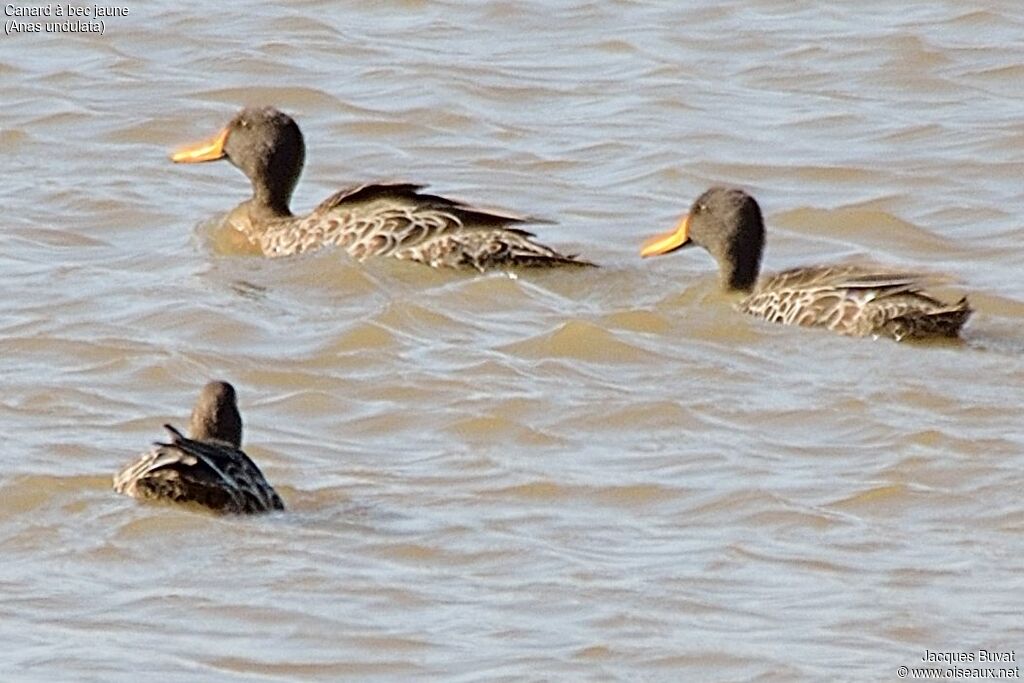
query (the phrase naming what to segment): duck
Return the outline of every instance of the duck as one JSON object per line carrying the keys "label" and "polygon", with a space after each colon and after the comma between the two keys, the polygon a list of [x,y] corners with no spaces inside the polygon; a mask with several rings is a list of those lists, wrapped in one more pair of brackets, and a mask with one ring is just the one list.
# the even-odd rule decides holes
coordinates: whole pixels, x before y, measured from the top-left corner
{"label": "duck", "polygon": [[425,193],[425,185],[402,182],[376,182],[352,186],[337,191],[304,216],[293,215],[289,204],[306,159],[303,133],[292,117],[271,106],[243,108],[212,138],[177,150],[170,157],[175,163],[196,163],[226,159],[247,176],[252,186],[252,197],[238,205],[225,219],[226,224],[243,235],[256,251],[267,257],[292,256],[331,245],[341,247],[359,262],[372,257],[389,257],[417,262],[436,268],[467,268],[479,271],[516,267],[595,266],[573,254],[563,254],[537,242],[534,234],[516,226],[541,220],[506,212],[477,208],[445,197]]}
{"label": "duck", "polygon": [[268,482],[258,467],[241,449],[242,425],[234,387],[226,381],[211,381],[204,386],[192,412],[187,437],[169,423],[164,425],[170,436],[167,442],[155,442],[153,448],[122,468],[113,476],[114,491],[142,500],[196,505],[218,513],[250,514],[285,510],[282,499]]}
{"label": "duck", "polygon": [[759,203],[749,194],[738,188],[712,187],[699,196],[673,230],[653,236],[643,242],[640,253],[643,258],[667,254],[695,244],[708,251],[718,264],[721,285],[724,290],[744,295],[737,305],[739,311],[776,323],[823,328],[845,335],[864,337],[888,337],[897,341],[957,337],[972,312],[965,296],[955,303],[945,302],[925,289],[934,275],[860,264],[837,264],[793,268],[758,279],[765,239],[765,228]]}

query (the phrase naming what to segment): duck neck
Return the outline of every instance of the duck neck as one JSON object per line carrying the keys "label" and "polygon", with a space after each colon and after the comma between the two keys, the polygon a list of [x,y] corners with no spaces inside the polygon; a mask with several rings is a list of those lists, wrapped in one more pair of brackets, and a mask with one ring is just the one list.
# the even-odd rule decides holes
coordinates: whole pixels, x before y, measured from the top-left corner
{"label": "duck neck", "polygon": [[192,416],[189,431],[190,438],[200,441],[215,440],[227,443],[237,448],[241,446],[242,432],[241,418],[236,408],[221,407],[212,413],[205,413],[197,410]]}
{"label": "duck neck", "polygon": [[720,262],[721,279],[724,288],[733,291],[748,292],[752,291],[758,278],[760,263],[760,253],[755,255],[747,254],[730,254],[730,258],[724,259]]}
{"label": "duck neck", "polygon": [[279,218],[292,216],[289,206],[290,200],[294,185],[285,188],[281,186],[274,186],[264,180],[253,181],[253,197],[250,201],[250,209],[259,218]]}
{"label": "duck neck", "polygon": [[760,223],[746,223],[746,228],[734,234],[731,238],[717,243],[710,250],[718,262],[721,282],[724,289],[732,291],[750,292],[754,289],[759,273],[764,241],[764,231]]}

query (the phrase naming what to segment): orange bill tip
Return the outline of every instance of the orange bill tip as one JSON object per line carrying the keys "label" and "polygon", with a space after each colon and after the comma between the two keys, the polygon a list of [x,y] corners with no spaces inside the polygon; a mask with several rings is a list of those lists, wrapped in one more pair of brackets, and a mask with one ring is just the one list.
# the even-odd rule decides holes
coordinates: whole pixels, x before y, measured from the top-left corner
{"label": "orange bill tip", "polygon": [[688,213],[682,217],[674,229],[668,232],[654,235],[643,242],[640,253],[642,257],[646,258],[651,256],[664,255],[686,245],[689,240],[688,232],[690,217]]}
{"label": "orange bill tip", "polygon": [[224,146],[228,136],[228,127],[212,138],[182,148],[171,154],[171,161],[178,163],[194,163],[218,160],[225,157]]}

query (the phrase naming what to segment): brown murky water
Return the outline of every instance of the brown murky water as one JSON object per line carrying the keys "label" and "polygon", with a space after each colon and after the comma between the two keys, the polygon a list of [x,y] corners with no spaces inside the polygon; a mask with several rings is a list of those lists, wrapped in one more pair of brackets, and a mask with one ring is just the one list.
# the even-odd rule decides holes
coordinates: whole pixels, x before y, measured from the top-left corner
{"label": "brown murky water", "polygon": [[[925,651],[1024,650],[1024,437],[1020,418],[1024,387],[1024,218],[1024,14],[1014,2],[859,3],[840,8],[765,0],[709,6],[623,1],[575,3],[290,3],[282,10],[247,1],[221,11],[168,2],[133,3],[130,16],[107,21],[105,35],[0,35],[3,248],[0,252],[0,421],[5,439],[0,487],[0,675],[5,680],[178,680],[892,680]],[[355,264],[335,251],[275,262],[228,253],[211,224],[249,191],[244,177],[226,164],[176,168],[165,159],[169,148],[213,131],[245,102],[272,103],[296,115],[307,135],[309,163],[295,202],[303,210],[346,183],[387,177],[427,182],[442,193],[559,220],[539,229],[545,241],[605,263],[601,271],[463,275],[396,263]],[[711,183],[741,184],[760,198],[770,223],[767,268],[854,257],[954,274],[978,310],[961,345],[907,346],[769,326],[734,314],[719,294],[712,260],[696,250],[645,263],[635,255],[641,238],[668,225]],[[291,507],[286,515],[237,520],[137,504],[110,491],[110,473],[160,435],[163,420],[184,421],[200,384],[217,376],[238,386],[248,448]]]}

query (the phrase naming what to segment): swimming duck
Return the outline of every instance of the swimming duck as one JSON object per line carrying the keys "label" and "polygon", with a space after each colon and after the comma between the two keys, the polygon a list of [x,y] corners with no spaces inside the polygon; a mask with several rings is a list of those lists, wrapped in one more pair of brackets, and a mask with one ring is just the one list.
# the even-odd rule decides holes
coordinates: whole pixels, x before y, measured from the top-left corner
{"label": "swimming duck", "polygon": [[272,107],[242,109],[214,138],[179,150],[170,157],[177,163],[192,163],[227,159],[250,179],[254,195],[234,209],[225,221],[241,233],[267,257],[289,256],[329,245],[339,245],[359,261],[377,255],[420,262],[433,267],[468,267],[480,270],[518,266],[548,267],[564,265],[581,266],[595,265],[571,255],[564,255],[534,241],[534,234],[513,226],[533,220],[527,217],[476,208],[439,196],[423,193],[424,186],[407,183],[371,183],[343,189],[330,196],[306,216],[294,216],[288,206],[304,164],[305,146],[302,133],[292,118]]}
{"label": "swimming duck", "polygon": [[194,504],[222,513],[257,513],[285,509],[282,500],[267,481],[255,463],[241,450],[242,424],[233,387],[228,382],[212,381],[204,387],[192,412],[188,438],[168,423],[163,426],[171,435],[168,443],[154,443],[155,448],[125,466],[113,477],[114,490],[139,499]]}
{"label": "swimming duck", "polygon": [[945,303],[923,290],[930,276],[924,274],[845,264],[796,268],[768,276],[757,283],[765,236],[761,209],[753,197],[739,189],[714,187],[699,196],[674,230],[645,240],[641,250],[642,257],[666,254],[693,244],[703,247],[718,261],[722,288],[748,294],[737,304],[740,311],[777,323],[827,328],[842,334],[857,336],[886,336],[898,340],[956,336],[972,312],[965,297],[952,304]]}

